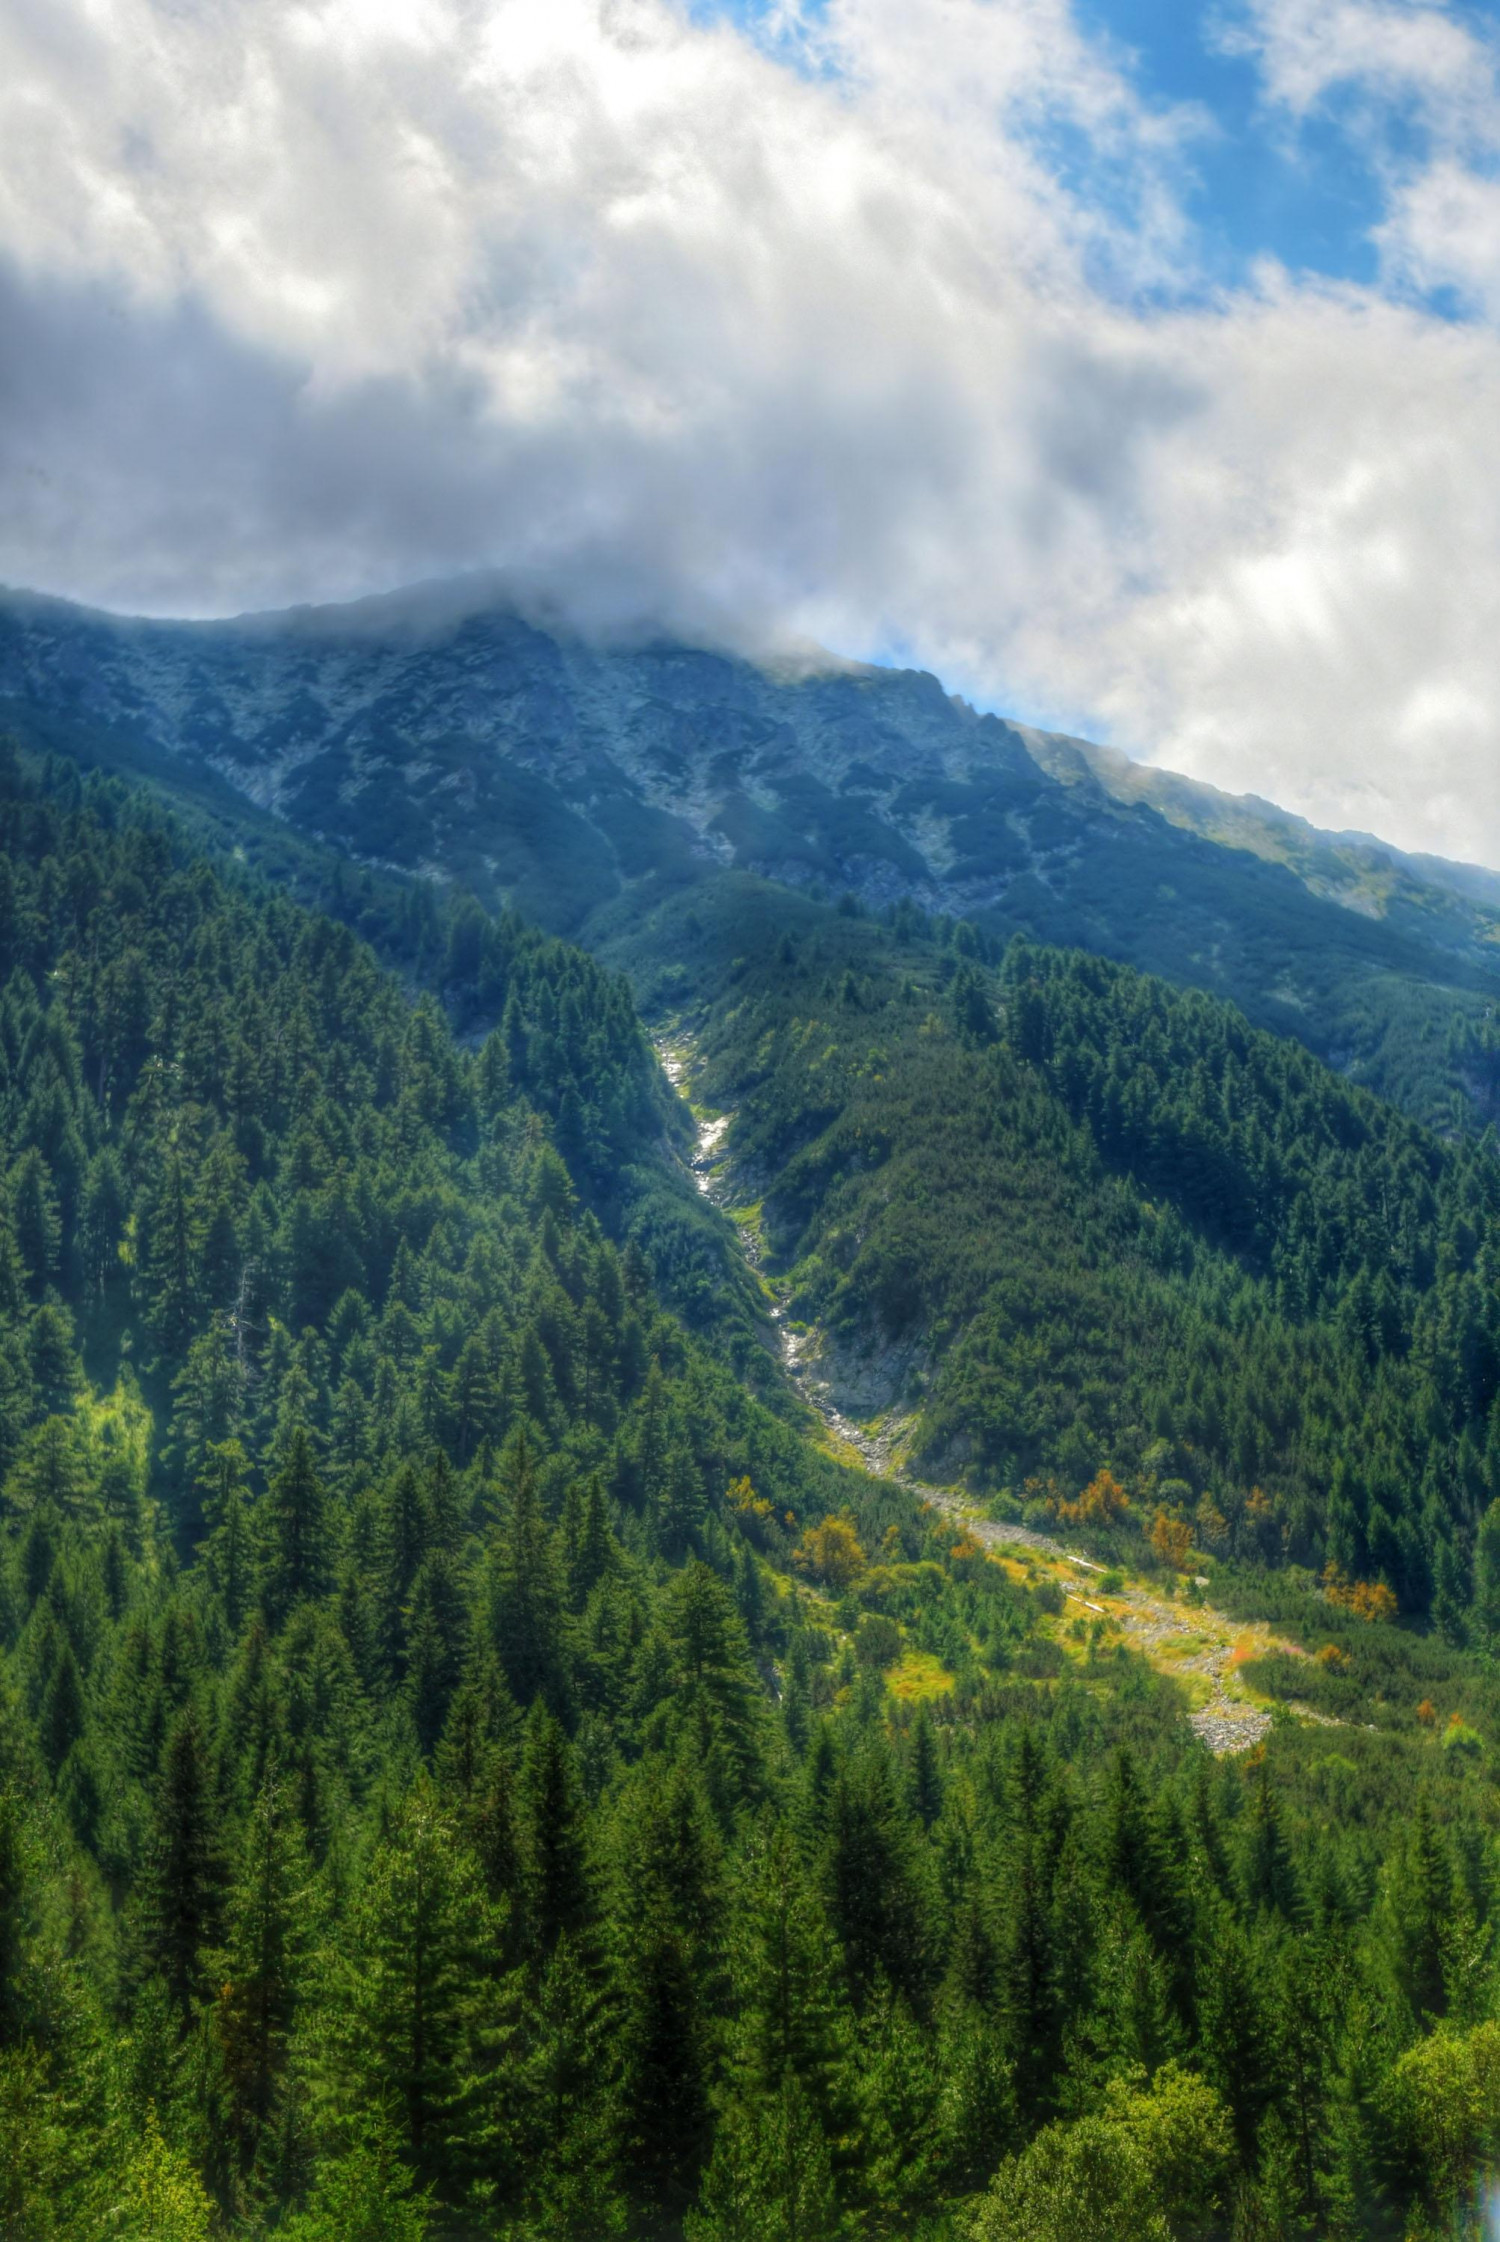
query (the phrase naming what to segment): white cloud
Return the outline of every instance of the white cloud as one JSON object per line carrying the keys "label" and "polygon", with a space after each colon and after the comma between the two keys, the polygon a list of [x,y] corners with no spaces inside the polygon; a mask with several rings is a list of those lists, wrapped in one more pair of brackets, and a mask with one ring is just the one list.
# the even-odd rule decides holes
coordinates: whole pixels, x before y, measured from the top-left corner
{"label": "white cloud", "polygon": [[1357,92],[1380,101],[1412,105],[1447,134],[1457,130],[1493,132],[1495,122],[1489,108],[1494,58],[1477,32],[1438,0],[1298,0],[1249,0],[1245,22],[1228,28],[1225,43],[1256,54],[1262,67],[1267,98],[1304,117],[1335,91]]}
{"label": "white cloud", "polygon": [[[119,605],[188,612],[346,593],[482,562],[516,569],[595,618],[738,616],[745,631],[807,631],[853,651],[900,641],[961,684],[1022,712],[1106,729],[1134,750],[1397,839],[1500,860],[1500,339],[1489,324],[1444,325],[1408,301],[1265,276],[1253,291],[1203,300],[1179,192],[1202,119],[1150,106],[1056,0],[837,0],[815,19],[786,9],[763,43],[649,0],[0,0],[0,576]],[[1474,302],[1494,308],[1475,134],[1493,120],[1444,10],[1344,5],[1319,16],[1288,1],[1258,13],[1268,88],[1304,113],[1357,66],[1472,120],[1444,131],[1449,167],[1393,184],[1387,252],[1393,290],[1462,268]]]}
{"label": "white cloud", "polygon": [[1383,178],[1388,214],[1375,233],[1387,280],[1395,289],[1425,297],[1449,288],[1468,310],[1500,316],[1500,23],[1463,19],[1442,0],[1265,0],[1251,0],[1249,16],[1226,35],[1226,44],[1258,57],[1268,100],[1300,123],[1342,101],[1346,122]]}

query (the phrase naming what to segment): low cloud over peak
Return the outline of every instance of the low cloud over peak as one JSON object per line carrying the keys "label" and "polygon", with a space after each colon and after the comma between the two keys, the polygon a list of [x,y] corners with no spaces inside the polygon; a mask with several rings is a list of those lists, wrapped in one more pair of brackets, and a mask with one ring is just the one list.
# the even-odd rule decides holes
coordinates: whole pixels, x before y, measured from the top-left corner
{"label": "low cloud over peak", "polygon": [[[975,697],[1108,736],[1157,760],[1410,845],[1500,861],[1500,345],[1486,273],[1500,270],[1485,134],[1500,125],[1484,41],[1456,8],[1262,6],[1236,19],[1282,132],[1358,79],[1363,135],[1384,102],[1420,116],[1426,154],[1388,170],[1379,284],[1327,283],[1269,262],[1228,291],[1198,272],[1189,188],[1212,118],[1140,93],[1123,47],[1087,37],[1063,0],[849,0],[744,26],[692,18],[661,0],[241,3],[187,11],[146,0],[11,0],[0,29],[0,577],[121,608],[204,614],[344,596],[492,568],[542,610],[612,634],[660,627],[751,648],[802,640],[917,659]],[[1463,264],[1463,319],[1426,299]]]}

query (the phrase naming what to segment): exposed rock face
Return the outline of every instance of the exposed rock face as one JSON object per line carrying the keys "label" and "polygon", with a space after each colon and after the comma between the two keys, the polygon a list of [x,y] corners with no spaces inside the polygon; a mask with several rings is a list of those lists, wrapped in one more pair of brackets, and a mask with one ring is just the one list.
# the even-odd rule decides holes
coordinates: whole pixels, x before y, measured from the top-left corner
{"label": "exposed rock face", "polygon": [[585,904],[624,879],[734,862],[795,883],[834,878],[880,900],[906,892],[931,905],[978,911],[1000,900],[1018,875],[1044,879],[1077,849],[1084,794],[1094,815],[1109,807],[1096,781],[1067,787],[1040,768],[1020,730],[948,696],[931,675],[834,663],[779,669],[677,645],[605,650],[546,633],[503,609],[437,620],[396,601],[210,625],[120,621],[48,601],[13,598],[0,607],[0,697],[15,709],[47,710],[103,742],[209,767],[264,808],[366,855],[489,876],[498,888],[535,884],[534,874],[565,853],[594,870]]}
{"label": "exposed rock face", "polygon": [[1438,990],[1463,989],[1469,1003],[1500,1000],[1500,905],[1480,882],[1349,837],[1324,836],[1255,801],[1235,802],[1097,749],[977,713],[927,674],[813,659],[776,666],[677,644],[597,647],[442,587],[383,600],[212,624],[124,621],[29,595],[0,595],[0,722],[94,762],[224,789],[357,857],[462,880],[489,903],[506,896],[546,926],[587,937],[598,909],[637,884],[649,898],[734,865],[798,886],[852,889],[873,905],[897,899],[1088,948],[1215,989],[1383,1088],[1387,1023]]}

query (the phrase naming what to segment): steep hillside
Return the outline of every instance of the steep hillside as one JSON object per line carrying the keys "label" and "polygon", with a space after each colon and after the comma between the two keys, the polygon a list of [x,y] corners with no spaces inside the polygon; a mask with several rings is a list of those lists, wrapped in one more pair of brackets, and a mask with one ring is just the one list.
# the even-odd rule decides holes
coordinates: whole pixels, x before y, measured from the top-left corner
{"label": "steep hillside", "polygon": [[679,645],[595,649],[452,590],[208,626],[123,622],[15,594],[0,604],[0,714],[28,739],[160,780],[218,806],[235,796],[362,859],[454,878],[491,904],[505,896],[547,926],[593,939],[601,907],[639,908],[665,891],[742,867],[800,889],[852,890],[878,906],[906,893],[926,909],[1097,951],[1230,996],[1261,1024],[1298,1036],[1333,1063],[1444,1127],[1492,1109],[1498,1079],[1492,1016],[1500,990],[1500,909],[1481,885],[1320,835],[1255,804],[1237,804],[969,709],[928,676],[824,661],[769,668]]}
{"label": "steep hillside", "polygon": [[[1258,1750],[1216,1762],[1192,1731],[1195,1584],[1186,1539],[1132,1548],[1148,1589],[1019,1542],[999,1561],[957,1520],[826,1454],[793,1399],[770,1410],[661,1303],[640,1254],[613,1244],[619,1165],[662,1158],[658,1079],[621,983],[580,952],[466,905],[447,920],[437,974],[451,1012],[396,982],[350,929],[214,862],[116,782],[0,767],[0,2230],[13,2242],[887,2242],[1077,2242],[1080,2233],[1212,2242],[1279,2229],[1376,2239],[1448,2218],[1492,2141],[1497,1689],[1490,1666],[1292,1577],[1217,1572],[1210,1663],[1243,1653]],[[1024,1109],[1045,1249],[1074,1280],[1079,1208],[1100,1210],[1106,1248],[1138,1202],[1089,1147],[1095,1076],[1065,1059],[1103,1044],[1123,980],[1088,962],[1013,957],[1003,991],[910,918],[899,935],[817,907],[755,885],[789,1013],[746,951],[725,956],[719,1071],[763,1082],[756,1157],[797,1169],[816,1226],[828,1138],[808,1137],[785,1027],[859,1122],[849,1037],[822,1000],[859,1014],[865,1075],[912,1085],[901,1005],[941,1062],[940,1093]],[[1192,1121],[1227,1038],[1244,1115],[1278,1081],[1293,1134],[1233,1141],[1227,1170],[1281,1177],[1311,1210],[1316,1313],[1340,1322],[1342,1155],[1363,1148],[1402,1191],[1411,1256],[1484,1253],[1475,1168],[1207,1006],[1146,988],[1129,999],[1156,1055],[1196,1053],[1153,1108],[1127,1100],[1113,1157],[1126,1170],[1184,1082]],[[1211,1161],[1192,1172],[1160,1299],[1220,1218],[1219,1256],[1277,1258],[1287,1197],[1223,1195]],[[859,1242],[795,1279],[836,1322]],[[1257,1597],[1274,1612],[1230,1650],[1230,1614]],[[943,1206],[953,1150],[923,1119]],[[996,996],[1022,1042],[995,1066]],[[716,972],[706,925],[680,927]]]}
{"label": "steep hillside", "polygon": [[1412,1613],[1434,1612],[1453,1639],[1494,1630],[1500,1577],[1480,1524],[1500,1491],[1500,1325],[1496,1313],[1500,1170],[1492,1137],[1453,1148],[1225,1005],[1086,956],[1012,944],[996,972],[973,931],[899,911],[886,923],[819,906],[743,877],[715,897],[680,897],[634,935],[637,978],[654,987],[692,1049],[695,1095],[727,1115],[728,1187],[755,1211],[770,1269],[786,1280],[792,1311],[827,1334],[822,1370],[847,1415],[885,1419],[884,1432],[928,1469],[1060,1514],[1104,1470],[1120,1482],[1142,1527],[1161,1511],[1216,1551],[1381,1579]]}

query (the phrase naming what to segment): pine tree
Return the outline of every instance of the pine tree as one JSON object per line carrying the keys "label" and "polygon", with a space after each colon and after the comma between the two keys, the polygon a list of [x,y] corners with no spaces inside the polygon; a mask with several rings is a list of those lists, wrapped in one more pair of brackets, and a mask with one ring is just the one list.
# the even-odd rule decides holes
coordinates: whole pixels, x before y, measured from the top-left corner
{"label": "pine tree", "polygon": [[193,2010],[207,1990],[207,1954],[219,1941],[226,1874],[218,1810],[200,1717],[191,1705],[176,1718],[167,1739],[155,1804],[142,1936],[148,1962],[161,1978],[181,2029],[185,2030]]}
{"label": "pine tree", "polygon": [[424,1561],[413,1583],[407,1627],[407,1693],[419,1748],[430,1757],[442,1734],[463,1670],[468,1611],[455,1564],[447,1551],[437,1550]]}
{"label": "pine tree", "polygon": [[221,1983],[213,2022],[228,2081],[231,2121],[243,2171],[251,2169],[272,2120],[286,2059],[308,1931],[308,1873],[299,1824],[284,1780],[271,1768],[260,1785],[238,1852],[238,1868],[227,1904],[224,1950],[214,1973]]}
{"label": "pine tree", "polygon": [[429,2185],[443,2202],[461,2203],[480,2166],[499,2152],[486,2138],[494,2116],[494,2082],[514,2021],[513,2004],[499,1959],[499,1925],[473,1862],[424,1777],[406,1800],[362,1880],[349,1921],[346,1964],[331,2012],[324,2017],[325,2061],[349,2120],[370,2109],[385,2109],[395,2121],[403,2160],[419,2185]]}
{"label": "pine tree", "polygon": [[71,1643],[65,1641],[54,1666],[43,1697],[38,1720],[38,1733],[43,1755],[52,1774],[56,1777],[69,1753],[83,1735],[85,1722],[83,1684]]}
{"label": "pine tree", "polygon": [[571,1749],[557,1721],[540,1701],[534,1705],[526,1723],[517,1793],[518,1838],[525,1895],[526,1922],[531,1953],[538,1964],[547,1957],[565,1932],[578,1941],[588,1929],[594,1913],[583,1828],[583,1812]]}
{"label": "pine tree", "polygon": [[524,1707],[541,1695],[556,1711],[565,1708],[569,1694],[563,1648],[563,1594],[552,1534],[541,1509],[532,1450],[523,1433],[516,1441],[509,1460],[507,1502],[491,1593],[492,1637],[517,1702]]}
{"label": "pine tree", "polygon": [[327,1588],[329,1577],[324,1491],[314,1461],[310,1435],[300,1424],[291,1431],[281,1466],[272,1480],[264,1504],[266,1543],[261,1597],[272,1626],[282,1625],[299,1599],[316,1597]]}
{"label": "pine tree", "polygon": [[932,1723],[925,1702],[919,1705],[911,1736],[910,1791],[912,1807],[924,1828],[931,1830],[942,1811],[943,1790]]}
{"label": "pine tree", "polygon": [[547,1958],[523,2017],[524,2060],[517,2083],[522,2110],[527,2215],[534,2231],[558,2242],[594,2242],[620,2230],[627,2212],[618,2188],[612,2102],[611,2020],[597,1974],[577,1940],[564,1931]]}

